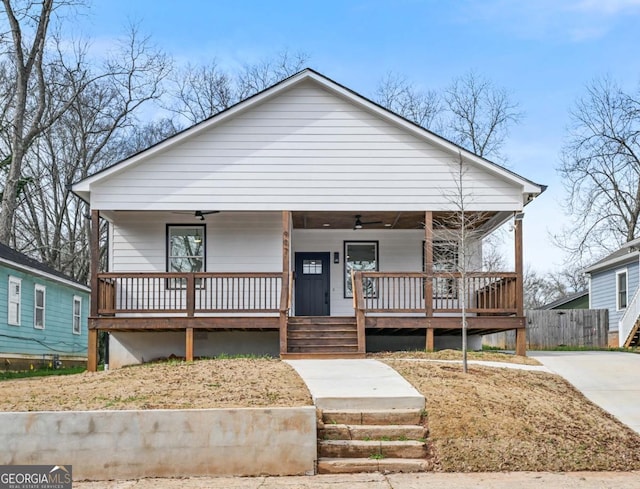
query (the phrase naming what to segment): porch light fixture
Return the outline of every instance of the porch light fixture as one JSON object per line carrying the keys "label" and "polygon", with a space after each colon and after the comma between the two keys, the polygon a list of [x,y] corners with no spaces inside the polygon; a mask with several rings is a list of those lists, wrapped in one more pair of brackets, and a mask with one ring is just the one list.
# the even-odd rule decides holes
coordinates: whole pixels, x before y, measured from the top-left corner
{"label": "porch light fixture", "polygon": [[334,252],[333,255],[333,260],[334,264],[338,264],[340,263],[339,252]]}
{"label": "porch light fixture", "polygon": [[329,227],[332,225],[329,223],[325,223],[324,222],[323,227]]}
{"label": "porch light fixture", "polygon": [[514,214],[514,220],[519,221],[523,220],[525,215],[522,211],[522,213],[518,213]]}

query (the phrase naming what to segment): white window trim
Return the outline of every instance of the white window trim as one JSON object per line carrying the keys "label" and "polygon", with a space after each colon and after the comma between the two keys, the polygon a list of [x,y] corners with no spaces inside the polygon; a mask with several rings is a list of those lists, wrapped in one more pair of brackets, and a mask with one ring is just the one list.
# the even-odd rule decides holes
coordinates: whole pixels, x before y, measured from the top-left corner
{"label": "white window trim", "polygon": [[[34,328],[37,329],[44,330],[46,326],[46,286],[39,284],[35,284],[34,291],[34,315],[33,320]],[[38,308],[37,303],[37,292],[38,290],[42,291],[43,295],[42,314],[42,326],[38,326],[36,322],[37,318],[37,314],[36,312]]]}
{"label": "white window trim", "polygon": [[628,271],[625,267],[625,269],[616,271],[616,310],[621,311],[626,309],[626,306],[621,308],[620,305],[619,275],[625,274],[626,287],[627,305],[629,300],[629,280]]}
{"label": "white window trim", "polygon": [[[74,294],[72,304],[72,333],[76,335],[82,335],[82,297],[75,295]],[[77,316],[75,313],[75,307],[76,303],[79,303],[79,313]],[[78,331],[76,331],[75,326],[75,322],[76,316],[78,319]]]}
{"label": "white window trim", "polygon": [[[21,315],[22,291],[22,279],[14,276],[9,276],[8,279],[7,312],[7,324],[14,326],[20,326],[22,314]],[[17,284],[19,288],[17,306],[17,321],[12,321],[10,310],[11,310],[11,292],[12,284]]]}

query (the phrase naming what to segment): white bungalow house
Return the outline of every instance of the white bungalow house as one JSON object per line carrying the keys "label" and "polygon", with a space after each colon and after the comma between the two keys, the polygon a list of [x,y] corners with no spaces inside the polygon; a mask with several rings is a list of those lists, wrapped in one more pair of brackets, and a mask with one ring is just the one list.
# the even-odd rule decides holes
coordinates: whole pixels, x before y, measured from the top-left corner
{"label": "white bungalow house", "polygon": [[[110,366],[118,366],[175,354],[189,359],[221,352],[271,353],[291,357],[363,356],[368,349],[412,344],[429,349],[460,342],[462,295],[468,315],[468,332],[472,336],[504,330],[518,330],[518,354],[524,354],[525,323],[522,301],[522,219],[514,220],[514,272],[482,271],[479,241],[502,224],[521,215],[524,207],[543,191],[544,187],[471,153],[385,109],[309,68],[213,117],[73,185],[73,191],[90,204],[94,237],[93,256],[98,256],[98,223],[101,218],[109,221],[108,270],[100,271],[93,259],[89,368],[95,368],[97,331],[110,331]],[[465,216],[475,216],[473,240],[461,250],[450,222],[460,208],[450,196],[460,194],[460,181],[466,193]],[[457,268],[468,249],[475,251],[474,268]]]}

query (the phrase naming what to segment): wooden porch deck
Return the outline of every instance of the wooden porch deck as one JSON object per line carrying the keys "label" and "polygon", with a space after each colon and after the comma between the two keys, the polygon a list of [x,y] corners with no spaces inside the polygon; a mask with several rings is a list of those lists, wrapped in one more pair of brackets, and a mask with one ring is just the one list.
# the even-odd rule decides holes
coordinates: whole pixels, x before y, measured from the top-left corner
{"label": "wooden porch deck", "polygon": [[462,334],[461,314],[463,306],[467,317],[467,334],[476,335],[516,329],[524,332],[525,318],[518,314],[516,280],[515,273],[490,273],[480,272],[467,274],[407,272],[357,272],[353,275],[354,315],[347,317],[291,317],[292,277],[276,273],[98,273],[96,296],[96,314],[89,318],[89,329],[94,335],[99,331],[185,331],[187,358],[193,358],[193,330],[271,330],[280,332],[280,352],[283,357],[363,357],[366,353],[366,332],[384,332],[388,334],[426,334],[425,349],[434,350],[434,336]]}

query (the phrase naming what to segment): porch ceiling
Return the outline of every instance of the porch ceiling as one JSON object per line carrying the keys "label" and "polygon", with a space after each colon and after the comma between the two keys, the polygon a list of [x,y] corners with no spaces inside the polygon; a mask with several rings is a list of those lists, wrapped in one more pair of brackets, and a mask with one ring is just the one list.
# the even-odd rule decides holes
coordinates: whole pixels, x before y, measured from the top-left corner
{"label": "porch ceiling", "polygon": [[[323,212],[301,211],[292,213],[293,228],[298,229],[354,229],[356,216],[360,216],[360,220],[363,225],[363,229],[424,229],[425,212],[416,211],[394,212],[375,211],[371,212]],[[433,212],[434,228],[453,228],[455,221],[453,212]],[[494,216],[495,212],[485,212],[483,213],[468,213],[468,215],[475,214],[477,218],[473,219],[473,227],[480,227],[485,224]]]}

